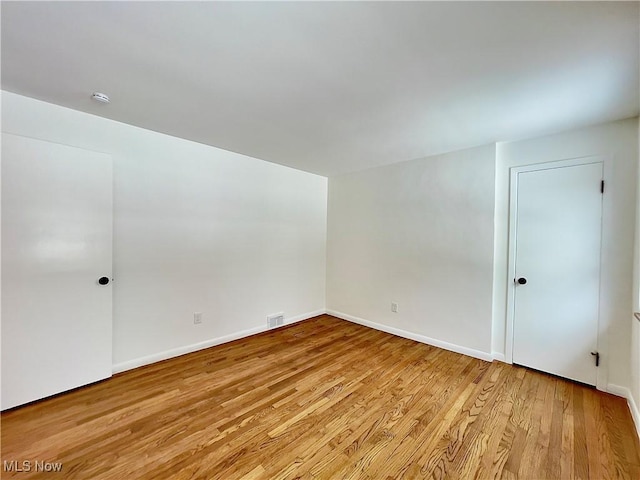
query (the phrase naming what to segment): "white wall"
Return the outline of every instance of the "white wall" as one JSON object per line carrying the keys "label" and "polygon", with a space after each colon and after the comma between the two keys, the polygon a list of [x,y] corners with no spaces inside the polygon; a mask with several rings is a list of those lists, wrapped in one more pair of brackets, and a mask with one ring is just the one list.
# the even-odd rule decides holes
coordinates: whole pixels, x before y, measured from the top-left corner
{"label": "white wall", "polygon": [[[640,308],[638,288],[632,289],[633,236],[640,224],[635,211],[638,180],[638,119],[625,120],[537,139],[481,147],[336,177],[329,180],[329,222],[327,231],[327,179],[233,153],[3,92],[2,97],[2,131],[112,154],[114,161],[114,358],[117,370],[262,329],[267,314],[283,311],[291,321],[321,312],[326,305],[330,311],[374,326],[484,358],[504,355],[509,170],[511,166],[598,154],[607,156],[605,208],[603,291],[604,310],[611,325],[608,366],[610,384],[631,387],[637,403],[640,398],[640,324],[630,321],[630,305]],[[193,311],[204,311],[204,324],[193,326]],[[392,300],[399,304],[398,314],[390,311]]]}
{"label": "white wall", "polygon": [[[2,131],[112,154],[114,164],[114,362],[117,370],[260,330],[266,326],[266,315],[283,311],[290,322],[322,312],[325,305],[326,213],[327,178],[64,108],[2,91]],[[203,325],[193,325],[194,311],[204,312]]]}
{"label": "white wall", "polygon": [[506,298],[508,286],[507,279],[509,200],[509,167],[594,155],[605,156],[605,171],[606,191],[603,200],[602,277],[601,282],[601,321],[609,325],[609,344],[602,346],[605,354],[602,360],[608,374],[608,383],[614,386],[627,387],[631,384],[629,367],[631,330],[630,309],[632,302],[632,271],[637,177],[638,119],[630,119],[529,140],[497,144],[496,159],[496,204],[494,310],[492,349],[499,356],[505,354]]}
{"label": "white wall", "polygon": [[[640,322],[634,316],[631,321],[632,325],[632,333],[631,356],[630,368],[631,372],[630,404],[631,410],[634,415],[637,430],[640,436]],[[632,307],[635,312],[640,312],[640,123],[638,126],[638,146],[639,154],[637,158],[638,165],[636,215],[635,248],[634,273],[633,302]]]}
{"label": "white wall", "polygon": [[[397,164],[329,179],[329,213],[327,257],[327,310],[344,318],[372,322],[376,327],[488,359],[491,346],[495,147],[491,145]],[[399,303],[399,313],[391,313],[391,301]]]}

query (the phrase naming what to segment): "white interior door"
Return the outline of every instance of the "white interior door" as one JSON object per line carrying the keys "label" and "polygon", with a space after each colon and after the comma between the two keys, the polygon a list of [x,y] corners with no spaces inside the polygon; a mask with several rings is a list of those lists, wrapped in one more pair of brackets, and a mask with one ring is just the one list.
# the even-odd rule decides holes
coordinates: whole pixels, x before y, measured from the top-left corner
{"label": "white interior door", "polygon": [[[112,255],[112,168],[110,156],[71,147],[3,133],[2,146],[2,410],[112,376],[112,291],[111,285]],[[98,280],[106,276],[109,284],[101,285]]]}
{"label": "white interior door", "polygon": [[597,376],[596,359],[591,352],[597,352],[599,305],[602,209],[601,181],[603,177],[603,163],[586,164],[519,172],[516,177],[517,193],[513,334],[513,362],[595,386]]}

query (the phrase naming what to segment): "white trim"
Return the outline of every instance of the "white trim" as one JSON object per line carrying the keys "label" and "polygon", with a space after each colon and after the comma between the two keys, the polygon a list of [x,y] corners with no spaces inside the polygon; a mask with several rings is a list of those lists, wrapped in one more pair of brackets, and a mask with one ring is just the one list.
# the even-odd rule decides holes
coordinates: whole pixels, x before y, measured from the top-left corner
{"label": "white trim", "polygon": [[620,397],[626,398],[630,398],[630,391],[628,388],[621,386],[613,384],[608,384],[606,390],[606,392]]}
{"label": "white trim", "polygon": [[519,172],[530,172],[535,171],[556,169],[580,165],[585,165],[597,163],[604,163],[605,159],[604,155],[591,155],[589,156],[579,157],[567,159],[555,160],[523,165],[514,166],[509,169],[512,171],[516,170]]}
{"label": "white trim", "polygon": [[497,352],[492,352],[492,356],[493,360],[503,362],[503,363],[507,363],[505,354]]}
{"label": "white trim", "polygon": [[284,325],[289,325],[300,321],[310,319],[322,315],[326,314],[326,310],[324,308],[314,311],[298,315],[293,317],[285,318]]}
{"label": "white trim", "polygon": [[[264,326],[254,328],[233,333],[229,335],[218,337],[193,344],[183,346],[127,361],[112,365],[112,370],[113,374],[119,373],[146,365],[208,348],[267,331],[272,330]],[[304,320],[312,318],[325,313],[324,309],[314,311],[288,318],[284,320],[284,325],[289,325]]]}
{"label": "white trim", "polygon": [[608,384],[606,390],[607,392],[627,399],[628,404],[636,429],[639,439],[640,437],[640,411],[631,392],[628,388],[612,384]]}
{"label": "white trim", "polygon": [[636,428],[637,435],[640,439],[640,412],[636,403],[632,395],[627,398],[628,403]]}
{"label": "white trim", "polygon": [[629,394],[627,398],[628,404],[631,412],[632,418],[633,418],[638,436],[640,439],[640,412],[634,398],[629,391]]}
{"label": "white trim", "polygon": [[344,313],[332,310],[327,310],[326,313],[335,317],[381,331],[412,340],[444,349],[490,362],[493,361],[493,356],[488,353],[450,343],[414,333],[377,323]]}
{"label": "white trim", "polygon": [[[576,158],[544,162],[514,167],[510,167],[509,202],[508,258],[506,327],[505,344],[505,356],[506,362],[512,364],[513,360],[514,313],[515,305],[515,287],[512,279],[516,277],[515,267],[516,249],[517,211],[518,173],[561,168],[598,163],[602,163],[603,173],[603,180],[609,177],[610,163],[607,156],[598,155]],[[603,312],[602,302],[600,297],[598,311],[598,330],[597,339],[598,349],[600,353],[602,368],[597,369],[596,388],[603,391],[607,391],[608,369],[608,340],[609,319]],[[605,196],[602,198],[602,235],[604,235]],[[602,266],[603,256],[602,252],[603,238],[601,238],[600,276],[602,280]],[[602,286],[600,286],[600,295],[602,295]]]}
{"label": "white trim", "polygon": [[516,255],[515,242],[517,227],[517,174],[512,167],[510,170],[509,195],[509,210],[508,233],[508,255],[507,290],[506,324],[505,341],[505,358],[511,365],[513,362],[513,343],[515,292],[513,280],[515,277],[515,259]]}

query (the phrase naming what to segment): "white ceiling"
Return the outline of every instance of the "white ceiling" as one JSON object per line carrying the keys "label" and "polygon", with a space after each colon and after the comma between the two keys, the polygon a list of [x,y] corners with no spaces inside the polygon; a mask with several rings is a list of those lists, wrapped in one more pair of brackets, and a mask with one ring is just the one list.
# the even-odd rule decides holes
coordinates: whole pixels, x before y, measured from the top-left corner
{"label": "white ceiling", "polygon": [[[635,2],[464,3],[416,2],[220,2],[2,2],[2,89],[323,175],[333,175],[498,141],[519,139],[637,115],[639,111],[639,4]],[[93,90],[111,95],[111,105],[100,105],[88,99]]]}

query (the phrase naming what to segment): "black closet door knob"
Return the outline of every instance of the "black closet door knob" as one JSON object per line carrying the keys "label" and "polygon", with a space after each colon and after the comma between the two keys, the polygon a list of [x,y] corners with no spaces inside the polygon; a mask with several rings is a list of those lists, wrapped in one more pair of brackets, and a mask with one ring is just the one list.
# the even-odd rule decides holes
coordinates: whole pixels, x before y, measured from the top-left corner
{"label": "black closet door knob", "polygon": [[517,283],[521,285],[525,285],[527,283],[527,279],[523,277],[521,277],[517,279]]}
{"label": "black closet door knob", "polygon": [[110,282],[110,278],[106,276],[103,276],[98,279],[98,284],[104,286],[109,284]]}

